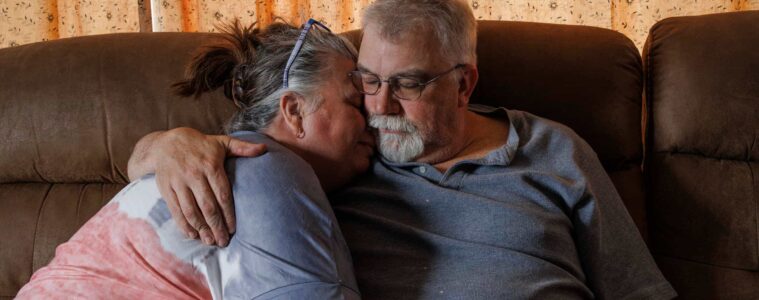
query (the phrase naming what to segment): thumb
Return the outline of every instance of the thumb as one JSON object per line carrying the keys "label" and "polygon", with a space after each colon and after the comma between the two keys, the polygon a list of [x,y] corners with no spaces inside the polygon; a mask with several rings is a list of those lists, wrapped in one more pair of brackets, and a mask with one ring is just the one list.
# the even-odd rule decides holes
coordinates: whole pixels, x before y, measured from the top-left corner
{"label": "thumb", "polygon": [[251,143],[234,138],[230,138],[229,142],[227,144],[227,156],[256,157],[266,153],[267,149],[265,144],[259,144]]}

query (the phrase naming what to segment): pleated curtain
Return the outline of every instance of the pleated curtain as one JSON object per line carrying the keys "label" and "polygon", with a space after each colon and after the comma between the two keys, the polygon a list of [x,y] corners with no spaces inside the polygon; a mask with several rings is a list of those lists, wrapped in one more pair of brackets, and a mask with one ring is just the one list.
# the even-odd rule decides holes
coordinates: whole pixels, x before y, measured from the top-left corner
{"label": "pleated curtain", "polygon": [[[0,0],[0,48],[47,40],[78,36],[119,32],[214,31],[217,24],[238,18],[244,23],[258,22],[265,25],[279,17],[293,24],[299,24],[311,17],[322,21],[337,32],[360,28],[361,10],[373,0],[349,0],[339,1],[317,0],[101,0]],[[483,20],[507,20],[585,25],[612,29],[627,35],[641,48],[652,24],[666,17],[759,9],[759,0],[469,0],[470,4],[477,18]]]}

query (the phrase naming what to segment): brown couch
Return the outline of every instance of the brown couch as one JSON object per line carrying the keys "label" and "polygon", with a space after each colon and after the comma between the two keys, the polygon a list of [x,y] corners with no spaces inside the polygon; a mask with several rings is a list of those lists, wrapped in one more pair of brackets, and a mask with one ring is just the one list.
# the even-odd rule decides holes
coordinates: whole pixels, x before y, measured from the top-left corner
{"label": "brown couch", "polygon": [[[594,147],[644,236],[650,236],[650,245],[664,272],[681,295],[691,298],[759,298],[759,268],[757,214],[759,179],[756,161],[759,151],[759,71],[759,11],[665,20],[654,27],[645,56],[647,73],[638,51],[630,40],[617,32],[592,27],[497,21],[480,21],[479,56],[480,82],[473,99],[478,102],[528,111],[569,125]],[[135,141],[149,132],[188,125],[208,133],[220,133],[222,123],[235,109],[219,92],[196,99],[185,99],[170,95],[169,85],[182,76],[184,67],[197,47],[215,35],[195,33],[142,33],[92,36],[58,40],[0,50],[0,227],[5,236],[0,240],[0,299],[12,298],[34,271],[49,262],[57,245],[65,241],[127,182],[126,164]],[[646,172],[642,172],[644,153],[642,127],[644,84],[649,116]],[[357,42],[357,31],[345,34]]]}
{"label": "brown couch", "polygon": [[759,299],[759,32],[759,11],[667,19],[652,27],[643,55],[646,78],[645,96],[649,115],[645,169],[650,246],[661,269],[683,298]]}

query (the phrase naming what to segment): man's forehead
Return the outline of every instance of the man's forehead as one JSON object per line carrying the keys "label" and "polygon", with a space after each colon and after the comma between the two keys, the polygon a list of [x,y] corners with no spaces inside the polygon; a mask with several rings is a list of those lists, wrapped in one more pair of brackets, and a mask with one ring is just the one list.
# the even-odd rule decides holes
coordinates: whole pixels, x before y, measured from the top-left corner
{"label": "man's forehead", "polygon": [[425,26],[403,29],[393,27],[395,26],[390,26],[392,30],[377,24],[366,24],[368,25],[362,28],[362,37],[371,37],[375,39],[397,44],[406,41],[410,41],[417,44],[425,44],[434,43],[435,39],[434,34],[431,29]]}
{"label": "man's forehead", "polygon": [[357,65],[358,69],[364,71],[384,76],[415,76],[425,74],[425,70],[431,67],[437,55],[428,49],[425,42],[408,38],[397,40],[390,40],[381,36],[375,31],[369,31],[363,37]]}
{"label": "man's forehead", "polygon": [[433,44],[435,44],[428,35],[421,34],[418,32],[408,32],[403,34],[391,36],[387,36],[373,29],[368,29],[368,31],[363,32],[362,36],[360,49],[363,50],[364,45],[374,48],[386,48],[395,49],[399,48],[422,49],[428,48]]}

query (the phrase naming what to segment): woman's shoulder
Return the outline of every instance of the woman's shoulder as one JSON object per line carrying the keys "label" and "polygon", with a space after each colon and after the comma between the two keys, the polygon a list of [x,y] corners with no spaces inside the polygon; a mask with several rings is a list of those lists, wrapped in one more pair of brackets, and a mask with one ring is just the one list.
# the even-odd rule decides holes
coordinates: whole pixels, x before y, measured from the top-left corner
{"label": "woman's shoulder", "polygon": [[227,172],[230,177],[243,178],[248,178],[256,181],[261,180],[272,181],[285,180],[289,182],[295,180],[311,180],[316,178],[315,174],[311,166],[303,159],[291,150],[280,144],[273,139],[261,133],[247,131],[231,133],[232,137],[248,142],[267,145],[267,152],[260,156],[256,157],[234,157],[228,158],[226,162]]}

